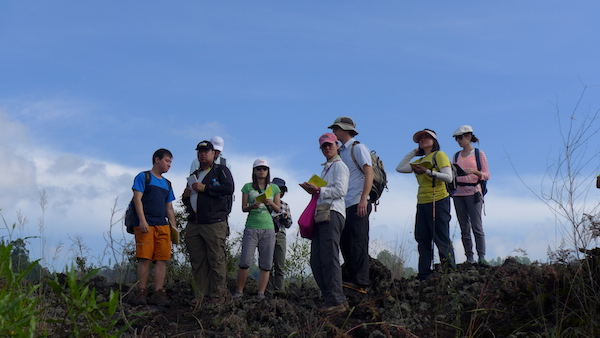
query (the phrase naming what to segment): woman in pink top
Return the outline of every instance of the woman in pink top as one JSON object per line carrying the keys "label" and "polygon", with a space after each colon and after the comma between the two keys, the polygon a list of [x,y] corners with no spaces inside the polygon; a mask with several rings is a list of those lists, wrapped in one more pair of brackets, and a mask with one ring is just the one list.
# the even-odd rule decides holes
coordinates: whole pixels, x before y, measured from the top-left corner
{"label": "woman in pink top", "polygon": [[[468,125],[463,125],[456,130],[453,135],[459,146],[464,148],[453,156],[453,163],[457,164],[468,174],[466,175],[457,177],[457,189],[453,195],[453,199],[457,216],[461,229],[461,235],[466,257],[469,263],[475,263],[472,245],[471,228],[475,238],[475,243],[480,265],[489,265],[485,259],[485,237],[482,224],[482,208],[484,191],[482,191],[482,181],[487,181],[490,177],[487,160],[484,152],[473,147],[471,143],[479,142],[478,138],[473,134],[473,128]],[[480,168],[478,169],[476,152],[479,152]]]}

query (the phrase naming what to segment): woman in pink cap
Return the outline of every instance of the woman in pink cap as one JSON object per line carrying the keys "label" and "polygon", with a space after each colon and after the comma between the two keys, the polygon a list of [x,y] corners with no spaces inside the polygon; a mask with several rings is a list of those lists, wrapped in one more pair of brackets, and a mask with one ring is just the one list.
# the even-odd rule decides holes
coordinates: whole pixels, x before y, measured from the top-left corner
{"label": "woman in pink cap", "polygon": [[319,311],[326,313],[342,312],[348,309],[348,304],[343,292],[341,267],[339,257],[341,237],[345,222],[345,215],[346,209],[344,199],[348,189],[349,170],[338,154],[338,139],[333,133],[325,133],[319,139],[320,149],[327,160],[322,171],[321,177],[327,184],[321,188],[311,183],[305,182],[299,185],[311,195],[318,194],[317,206],[328,211],[327,219],[323,220],[319,219],[320,223],[315,223],[311,247],[311,255],[310,262],[314,278],[323,295],[324,305]]}
{"label": "woman in pink cap", "polygon": [[266,160],[258,159],[254,161],[252,175],[252,182],[245,184],[242,190],[242,211],[248,213],[245,229],[243,234],[242,245],[237,281],[237,289],[233,295],[234,299],[243,297],[243,291],[249,273],[248,269],[254,261],[254,253],[258,247],[259,257],[258,261],[260,270],[257,299],[265,299],[264,293],[268,283],[270,272],[272,268],[275,243],[275,231],[271,212],[280,212],[280,190],[278,186],[270,182],[270,167]]}

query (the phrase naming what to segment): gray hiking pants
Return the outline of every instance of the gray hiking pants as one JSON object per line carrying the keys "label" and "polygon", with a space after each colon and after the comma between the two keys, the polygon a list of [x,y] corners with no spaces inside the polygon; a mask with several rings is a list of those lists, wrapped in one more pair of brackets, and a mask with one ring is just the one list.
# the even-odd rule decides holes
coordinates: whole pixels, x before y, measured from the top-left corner
{"label": "gray hiking pants", "polygon": [[486,252],[485,241],[485,237],[482,225],[482,208],[483,200],[482,196],[471,195],[467,196],[457,196],[453,197],[457,217],[460,224],[462,241],[467,258],[473,258],[474,255],[472,245],[471,230],[473,231],[477,253],[479,258],[484,258]]}
{"label": "gray hiking pants", "polygon": [[330,222],[317,223],[314,227],[314,232],[311,245],[311,255],[310,262],[314,278],[323,295],[324,301],[326,306],[336,306],[346,301],[342,285],[342,273],[339,256],[340,250],[340,241],[344,224],[344,217],[339,213],[335,211],[330,211],[331,215]]}

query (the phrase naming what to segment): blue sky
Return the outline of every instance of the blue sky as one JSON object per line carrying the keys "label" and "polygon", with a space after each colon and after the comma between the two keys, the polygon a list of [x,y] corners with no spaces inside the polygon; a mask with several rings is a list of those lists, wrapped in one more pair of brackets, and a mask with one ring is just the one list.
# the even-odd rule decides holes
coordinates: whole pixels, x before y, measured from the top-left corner
{"label": "blue sky", "polygon": [[[319,171],[323,159],[316,140],[338,116],[349,115],[357,121],[358,139],[377,151],[386,165],[391,185],[378,210],[371,216],[373,249],[403,247],[415,259],[412,230],[416,199],[416,184],[413,176],[398,174],[393,169],[404,155],[416,146],[411,140],[413,132],[428,127],[438,132],[442,149],[451,154],[459,149],[450,134],[461,124],[472,124],[490,163],[491,173],[484,225],[488,239],[488,258],[509,255],[516,247],[526,250],[531,258],[544,260],[547,247],[559,245],[554,217],[520,182],[517,173],[537,190],[547,166],[559,150],[558,121],[567,122],[585,87],[589,86],[575,116],[600,109],[600,85],[598,3],[593,1],[413,2],[276,2],[134,1],[126,3],[0,1],[0,150],[6,170],[0,179],[0,208],[8,224],[16,221],[18,209],[31,220],[25,232],[35,233],[40,216],[39,191],[46,190],[49,204],[44,216],[49,247],[62,240],[68,248],[70,236],[80,235],[96,253],[104,247],[103,234],[108,228],[111,207],[124,208],[130,198],[132,177],[151,166],[151,154],[162,146],[174,152],[174,164],[167,175],[180,193],[197,143],[218,134],[225,139],[225,155],[232,166],[237,192],[250,178],[252,160],[261,157],[270,160],[274,175],[284,178],[291,189],[287,199],[296,220],[309,199],[296,185]],[[242,230],[245,216],[237,204],[231,219],[233,230]],[[460,262],[463,258],[458,227],[454,218],[451,225]],[[586,175],[597,171],[598,160],[586,166]],[[598,135],[588,141],[591,149],[598,149]],[[598,201],[599,193],[591,189],[587,200]],[[292,241],[296,228],[288,234]]]}

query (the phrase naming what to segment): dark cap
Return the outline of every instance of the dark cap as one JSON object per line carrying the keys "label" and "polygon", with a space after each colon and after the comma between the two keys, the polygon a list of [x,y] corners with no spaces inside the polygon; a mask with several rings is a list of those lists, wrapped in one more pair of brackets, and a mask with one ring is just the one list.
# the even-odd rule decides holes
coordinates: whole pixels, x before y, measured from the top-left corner
{"label": "dark cap", "polygon": [[198,144],[195,150],[199,151],[200,150],[214,150],[214,146],[213,145],[210,141],[205,140],[198,143]]}

